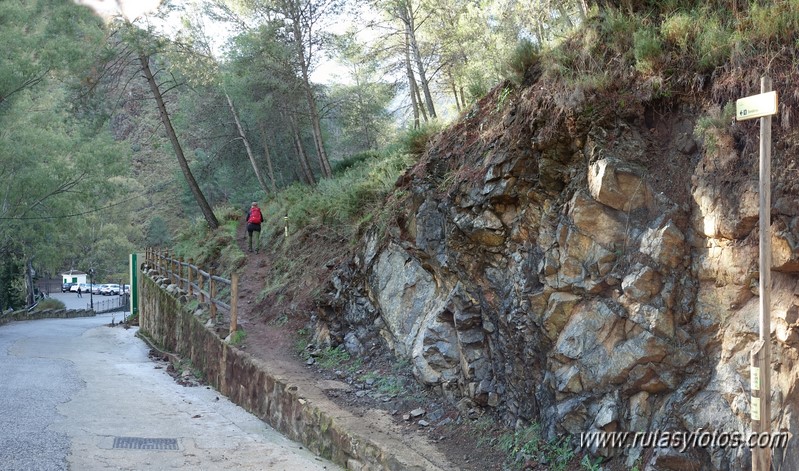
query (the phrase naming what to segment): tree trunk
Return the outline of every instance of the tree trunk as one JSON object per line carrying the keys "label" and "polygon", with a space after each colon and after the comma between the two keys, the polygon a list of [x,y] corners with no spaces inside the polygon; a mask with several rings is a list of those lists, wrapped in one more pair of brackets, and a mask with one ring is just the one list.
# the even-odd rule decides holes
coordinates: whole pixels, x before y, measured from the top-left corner
{"label": "tree trunk", "polygon": [[582,20],[584,21],[587,17],[589,9],[588,5],[587,0],[580,0],[579,3],[580,8],[579,8],[581,19]]}
{"label": "tree trunk", "polygon": [[413,19],[412,7],[409,0],[405,0],[400,6],[400,14],[402,19],[405,24],[407,34],[409,38],[410,48],[417,66],[417,70],[419,74],[419,80],[424,97],[424,101],[426,105],[428,113],[431,118],[436,118],[436,114],[429,85],[421,55],[415,35],[415,25]]}
{"label": "tree trunk", "polygon": [[328,178],[332,176],[332,169],[328,159],[324,145],[319,115],[311,87],[309,75],[306,68],[303,73],[307,99],[310,112],[310,118],[312,126],[315,147],[320,163],[320,167],[324,176]]}
{"label": "tree trunk", "polygon": [[420,92],[419,87],[414,78],[412,85],[416,95],[416,99],[419,104],[419,108],[423,119],[426,124],[429,121],[427,112],[424,106],[421,105],[423,102]]}
{"label": "tree trunk", "polygon": [[447,72],[453,94],[455,101],[457,111],[460,112],[461,110],[461,105],[458,98],[458,93],[456,84],[452,74],[451,69],[447,69],[449,70]]}
{"label": "tree trunk", "polygon": [[309,110],[309,114],[312,126],[315,147],[318,158],[319,158],[322,175],[329,178],[332,174],[332,170],[324,146],[319,114],[311,85],[309,69],[309,65],[310,57],[306,57],[302,32],[300,28],[300,17],[292,18],[293,24],[293,33],[297,49],[298,59],[300,64],[303,81],[303,86]]}
{"label": "tree trunk", "polygon": [[561,17],[565,18],[566,22],[566,23],[569,28],[570,29],[574,27],[574,23],[571,18],[569,12],[564,8],[563,4],[558,4],[557,7],[558,12]]}
{"label": "tree trunk", "polygon": [[273,167],[271,156],[269,149],[269,144],[267,139],[267,135],[265,125],[261,122],[261,131],[262,141],[264,148],[265,159],[266,159],[271,186],[273,192],[277,192],[277,190]]}
{"label": "tree trunk", "polygon": [[306,153],[300,137],[296,120],[293,114],[289,112],[289,117],[290,125],[294,141],[294,145],[297,152],[299,163],[306,182],[310,185],[316,185],[316,180],[310,167]]}
{"label": "tree trunk", "polygon": [[538,44],[541,45],[545,43],[546,39],[544,30],[543,23],[540,19],[536,19],[536,28],[538,39]]}
{"label": "tree trunk", "polygon": [[215,229],[219,227],[219,223],[214,214],[212,209],[208,203],[192,174],[167,112],[161,93],[149,66],[149,56],[140,53],[139,56],[143,72],[158,106],[160,116],[177,158],[185,179],[210,228]]}
{"label": "tree trunk", "polygon": [[366,119],[363,119],[364,114],[363,110],[365,110],[366,106],[364,102],[363,91],[363,87],[360,78],[360,74],[356,73],[355,76],[356,81],[355,86],[358,107],[360,119],[359,122],[364,137],[366,150],[372,149],[377,145],[373,143],[373,136],[372,129],[370,125],[370,120]]}
{"label": "tree trunk", "polygon": [[414,75],[410,59],[410,54],[409,50],[410,46],[407,31],[406,29],[405,38],[405,55],[406,73],[408,80],[409,91],[413,115],[413,129],[417,129],[420,127],[419,110],[419,104],[417,100],[417,93]]}
{"label": "tree trunk", "polygon": [[232,100],[226,91],[225,96],[234,119],[238,133],[243,142],[252,167],[260,186],[265,193],[269,192],[263,177],[260,171],[248,140],[241,125],[240,121]]}

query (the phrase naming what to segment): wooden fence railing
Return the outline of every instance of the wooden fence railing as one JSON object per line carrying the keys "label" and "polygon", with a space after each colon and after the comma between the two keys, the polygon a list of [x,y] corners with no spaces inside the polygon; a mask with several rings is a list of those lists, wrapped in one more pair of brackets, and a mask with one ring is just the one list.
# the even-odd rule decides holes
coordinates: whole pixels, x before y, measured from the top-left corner
{"label": "wooden fence railing", "polygon": [[187,261],[170,257],[168,250],[148,248],[145,254],[145,259],[148,264],[167,276],[171,282],[187,293],[189,297],[194,296],[202,303],[208,303],[210,307],[210,316],[216,323],[218,314],[224,319],[224,312],[230,313],[230,334],[236,332],[237,326],[238,274],[234,273],[231,280],[214,275],[193,264],[191,260]]}

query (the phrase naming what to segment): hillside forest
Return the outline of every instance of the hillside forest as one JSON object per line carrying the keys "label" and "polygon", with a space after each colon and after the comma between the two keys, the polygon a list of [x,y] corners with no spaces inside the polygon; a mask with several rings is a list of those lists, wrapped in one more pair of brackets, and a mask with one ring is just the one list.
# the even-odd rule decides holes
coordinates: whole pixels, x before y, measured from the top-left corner
{"label": "hillside forest", "polygon": [[127,277],[127,254],[147,247],[171,245],[177,232],[200,226],[216,229],[221,208],[244,210],[250,201],[263,201],[292,186],[307,192],[354,162],[376,159],[397,143],[402,135],[430,126],[441,126],[503,79],[505,59],[520,42],[541,45],[555,40],[584,19],[590,5],[575,1],[556,5],[508,1],[466,2],[306,0],[276,1],[168,1],[141,17],[98,16],[87,7],[60,0],[0,3],[0,155],[0,179],[3,183],[0,226],[0,309],[19,308],[32,303],[33,279],[54,277],[67,270],[94,271],[99,282]]}

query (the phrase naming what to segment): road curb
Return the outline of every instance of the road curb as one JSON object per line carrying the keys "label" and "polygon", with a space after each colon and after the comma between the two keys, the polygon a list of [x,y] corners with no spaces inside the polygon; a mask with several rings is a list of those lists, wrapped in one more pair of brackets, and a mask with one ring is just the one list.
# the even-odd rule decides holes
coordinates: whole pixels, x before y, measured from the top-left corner
{"label": "road curb", "polygon": [[0,317],[0,326],[13,321],[21,321],[47,319],[61,318],[93,317],[97,314],[91,310],[52,309],[47,309],[47,310],[27,312],[26,310],[22,311],[15,311],[5,314]]}

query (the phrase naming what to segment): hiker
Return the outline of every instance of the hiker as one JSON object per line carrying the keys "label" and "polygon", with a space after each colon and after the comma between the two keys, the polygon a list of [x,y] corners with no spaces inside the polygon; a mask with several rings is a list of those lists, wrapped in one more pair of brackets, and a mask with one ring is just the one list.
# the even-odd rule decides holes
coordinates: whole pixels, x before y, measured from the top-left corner
{"label": "hiker", "polygon": [[82,298],[82,292],[80,287],[79,285],[77,292],[77,297]]}
{"label": "hiker", "polygon": [[257,202],[252,202],[251,207],[247,214],[247,226],[246,226],[248,234],[248,251],[253,253],[253,232],[255,232],[255,253],[259,253],[260,242],[261,223],[264,221],[259,207],[258,206]]}

